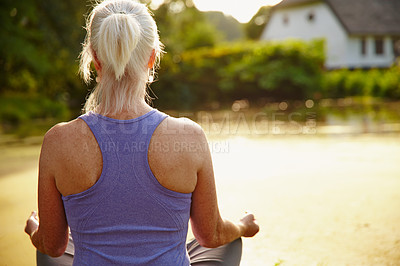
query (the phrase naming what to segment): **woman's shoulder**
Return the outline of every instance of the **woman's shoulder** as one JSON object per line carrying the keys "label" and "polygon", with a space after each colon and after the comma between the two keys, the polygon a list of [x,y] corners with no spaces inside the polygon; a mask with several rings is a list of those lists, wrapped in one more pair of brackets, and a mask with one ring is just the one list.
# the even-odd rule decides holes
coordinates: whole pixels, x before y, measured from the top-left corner
{"label": "woman's shoulder", "polygon": [[55,138],[56,139],[62,137],[70,136],[78,133],[85,129],[87,127],[85,123],[85,122],[80,119],[77,118],[67,122],[61,122],[56,124],[47,131],[45,135],[45,138],[53,139]]}
{"label": "woman's shoulder", "polygon": [[67,122],[58,123],[48,130],[44,137],[41,150],[41,165],[44,166],[44,165],[54,173],[66,162],[70,162],[75,156],[83,154],[84,148],[88,146],[85,142],[88,138],[83,137],[81,133],[85,131],[83,122],[79,121],[81,119],[74,119],[74,120]]}
{"label": "woman's shoulder", "polygon": [[167,117],[158,127],[155,131],[151,140],[151,150],[156,149],[162,147],[162,151],[159,156],[168,152],[168,157],[172,158],[174,156],[178,158],[184,157],[187,159],[195,159],[201,162],[208,151],[208,144],[206,136],[200,125],[193,121],[187,118],[181,118]]}
{"label": "woman's shoulder", "polygon": [[85,135],[90,131],[84,121],[80,119],[75,119],[70,121],[58,123],[48,130],[44,136],[43,144],[50,145],[55,145],[60,146],[71,145],[71,142],[75,143],[81,139]]}
{"label": "woman's shoulder", "polygon": [[191,120],[186,118],[179,118],[167,117],[156,129],[151,139],[149,149],[149,164],[158,181],[165,187],[176,192],[187,193],[193,192],[197,182],[197,173],[202,166],[205,159],[208,146],[203,130],[198,124]]}
{"label": "woman's shoulder", "polygon": [[206,141],[205,133],[199,124],[188,118],[183,117],[177,118],[169,116],[159,125],[158,133],[169,136],[174,136],[181,139],[188,139],[200,141]]}
{"label": "woman's shoulder", "polygon": [[203,134],[203,131],[200,125],[194,121],[186,117],[178,117],[170,116],[168,115],[166,119],[163,122],[164,126],[167,126],[168,129],[175,131],[178,133],[192,133]]}

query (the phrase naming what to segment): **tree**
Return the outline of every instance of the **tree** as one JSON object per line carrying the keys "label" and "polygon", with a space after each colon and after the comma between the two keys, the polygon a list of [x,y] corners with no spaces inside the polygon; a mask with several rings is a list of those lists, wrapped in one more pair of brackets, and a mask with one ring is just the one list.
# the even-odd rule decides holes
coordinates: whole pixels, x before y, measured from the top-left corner
{"label": "tree", "polygon": [[76,61],[80,48],[80,44],[83,40],[84,32],[82,26],[84,22],[83,14],[86,10],[86,3],[81,1],[52,1],[36,0],[18,1],[4,0],[0,8],[0,22],[2,26],[0,30],[1,39],[0,48],[0,71],[6,74],[1,76],[0,83],[0,94],[9,91],[31,94],[38,93],[52,98],[64,93],[68,93],[71,87],[80,86],[79,78],[75,76],[77,71]]}
{"label": "tree", "polygon": [[217,11],[209,11],[204,13],[207,19],[219,32],[222,36],[224,41],[235,41],[242,40],[244,37],[244,32],[243,25],[234,18],[232,16],[228,16],[221,12]]}
{"label": "tree", "polygon": [[0,100],[0,122],[4,129],[11,125],[16,127],[20,125],[29,128],[28,124],[34,119],[53,118],[60,120],[70,119],[70,114],[67,105],[75,107],[77,111],[73,115],[78,113],[87,91],[77,75],[78,69],[77,59],[85,33],[83,29],[84,18],[87,8],[87,2],[78,0],[62,1],[26,0],[21,1],[3,0],[0,5],[0,34],[1,38],[0,45]]}
{"label": "tree", "polygon": [[260,38],[263,31],[267,24],[270,17],[271,6],[262,6],[258,11],[253,17],[246,25],[245,23],[245,30],[246,36],[248,39],[257,40]]}
{"label": "tree", "polygon": [[208,23],[203,13],[196,8],[191,0],[167,0],[154,11],[153,10],[160,33],[161,41],[165,44],[167,52],[171,52],[173,54],[178,54],[186,50],[188,50],[203,47],[212,47],[216,43],[218,34],[214,27]]}

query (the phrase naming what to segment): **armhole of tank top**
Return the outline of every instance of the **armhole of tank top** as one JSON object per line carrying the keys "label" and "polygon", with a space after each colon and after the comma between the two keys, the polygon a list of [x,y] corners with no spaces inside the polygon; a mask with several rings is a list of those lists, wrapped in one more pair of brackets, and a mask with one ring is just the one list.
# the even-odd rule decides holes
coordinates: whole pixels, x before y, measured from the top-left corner
{"label": "armhole of tank top", "polygon": [[62,199],[65,200],[69,200],[69,199],[83,196],[87,195],[89,193],[94,190],[102,182],[104,178],[103,177],[105,174],[105,168],[106,168],[104,160],[104,156],[99,143],[101,140],[97,139],[100,138],[94,133],[92,129],[89,125],[87,121],[81,116],[77,118],[80,119],[85,123],[85,124],[90,131],[96,142],[100,151],[101,156],[102,160],[102,167],[100,175],[96,182],[90,187],[87,189],[83,191],[77,193],[64,196],[62,196]]}
{"label": "armhole of tank top", "polygon": [[183,198],[181,197],[191,197],[192,193],[183,193],[175,191],[163,186],[156,177],[152,170],[151,169],[149,161],[149,147],[151,140],[153,137],[154,133],[159,126],[169,117],[167,116],[166,115],[154,129],[152,133],[151,131],[151,136],[148,140],[146,144],[146,148],[145,161],[146,166],[145,166],[150,179],[157,189],[164,193],[165,193],[170,196]]}

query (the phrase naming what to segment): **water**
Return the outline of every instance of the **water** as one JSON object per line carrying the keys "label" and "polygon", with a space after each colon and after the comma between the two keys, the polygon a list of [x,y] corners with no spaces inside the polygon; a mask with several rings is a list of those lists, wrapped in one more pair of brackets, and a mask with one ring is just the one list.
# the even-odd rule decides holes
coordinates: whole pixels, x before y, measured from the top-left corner
{"label": "water", "polygon": [[244,136],[249,137],[264,137],[270,135],[330,135],[353,134],[364,134],[368,133],[377,134],[388,134],[400,132],[400,102],[385,102],[372,99],[348,99],[326,99],[315,102],[311,100],[290,102],[270,103],[261,108],[249,108],[249,105],[242,104],[242,109],[237,101],[232,105],[232,110],[191,112],[181,113],[176,113],[177,116],[186,116],[198,122],[207,134],[214,137]]}
{"label": "water", "polygon": [[[295,265],[397,265],[400,259],[400,136],[398,104],[386,104],[365,109],[351,105],[335,106],[314,104],[311,108],[290,109],[292,104],[278,104],[257,110],[241,109],[234,111],[185,113],[190,117],[200,122],[209,138],[215,172],[220,210],[223,216],[237,221],[247,209],[253,211],[258,219],[261,229],[256,237],[244,240],[242,266]],[[3,155],[0,159],[0,217],[5,217],[0,222],[0,256],[4,264],[17,265],[28,265],[34,263],[34,250],[28,238],[23,232],[23,225],[31,210],[35,208],[37,180],[37,163],[40,146],[25,146],[2,146]],[[18,165],[24,165],[24,171],[17,169]],[[280,111],[279,105],[287,108]]]}
{"label": "water", "polygon": [[400,103],[358,103],[352,100],[341,99],[336,101],[309,104],[309,108],[290,108],[293,103],[284,104],[278,103],[257,110],[241,109],[234,111],[197,113],[197,120],[203,127],[209,138],[214,165],[221,212],[227,218],[238,219],[246,209],[254,212],[261,226],[261,232],[253,239],[245,239],[242,265],[397,265],[400,259]]}
{"label": "water", "polygon": [[307,136],[277,136],[261,138],[252,138],[234,137],[222,140],[217,138],[214,142],[223,141],[230,149],[212,153],[221,212],[226,217],[236,220],[247,209],[255,213],[261,228],[260,232],[254,239],[244,239],[243,265],[274,265],[280,262],[284,265],[396,265],[400,258],[400,135],[353,135],[330,137],[321,135]]}

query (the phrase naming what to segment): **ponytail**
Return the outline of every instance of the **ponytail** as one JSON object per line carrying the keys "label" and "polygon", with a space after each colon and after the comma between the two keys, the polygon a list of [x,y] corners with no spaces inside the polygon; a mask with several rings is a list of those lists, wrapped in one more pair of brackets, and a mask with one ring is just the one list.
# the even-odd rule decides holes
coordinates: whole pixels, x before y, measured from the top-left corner
{"label": "ponytail", "polygon": [[129,62],[133,51],[134,51],[141,37],[141,32],[138,24],[135,18],[130,15],[117,13],[119,14],[113,14],[105,18],[101,24],[99,34],[98,50],[99,58],[105,64],[103,67],[107,68],[115,73],[116,80],[120,80],[125,72],[125,68]]}
{"label": "ponytail", "polygon": [[152,82],[147,63],[155,50],[156,64],[153,69],[157,67],[162,49],[162,45],[160,41],[156,24],[149,11],[145,5],[132,0],[98,0],[99,2],[94,8],[88,18],[86,26],[87,33],[80,58],[80,72],[85,82],[89,83],[91,79],[91,62],[97,59],[101,67],[100,74],[96,79],[97,85],[86,101],[84,108],[85,113],[91,111],[104,114],[114,114],[124,110],[134,110],[137,102],[147,98],[146,84]]}

